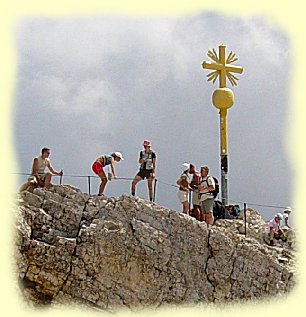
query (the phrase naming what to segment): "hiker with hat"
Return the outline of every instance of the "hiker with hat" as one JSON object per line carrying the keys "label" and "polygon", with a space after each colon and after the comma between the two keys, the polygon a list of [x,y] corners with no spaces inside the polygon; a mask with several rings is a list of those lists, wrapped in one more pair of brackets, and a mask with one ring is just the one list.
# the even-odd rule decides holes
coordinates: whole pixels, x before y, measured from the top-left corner
{"label": "hiker with hat", "polygon": [[289,206],[284,209],[286,210],[283,210],[282,218],[280,224],[280,228],[286,233],[287,230],[292,229],[292,228],[289,223],[289,216],[292,211],[291,207]]}
{"label": "hiker with hat", "polygon": [[103,196],[104,190],[108,180],[105,173],[103,169],[103,167],[107,166],[107,165],[111,167],[112,174],[110,173],[109,173],[111,177],[108,178],[112,179],[110,178],[116,178],[116,175],[114,163],[116,162],[123,161],[124,159],[121,152],[114,152],[108,155],[104,155],[96,159],[96,160],[92,165],[92,169],[94,173],[100,177],[101,181],[99,188],[98,196]]}
{"label": "hiker with hat", "polygon": [[[45,147],[41,150],[41,155],[34,158],[33,161],[31,175],[28,179],[27,183],[23,184],[20,188],[19,191],[21,192],[30,188],[40,187],[44,187],[47,190],[52,186],[51,181],[52,175],[56,175],[61,176],[63,175],[63,171],[57,172],[52,166],[49,158],[50,154],[50,149]],[[45,172],[46,167],[48,168],[50,172]]]}
{"label": "hiker with hat", "polygon": [[280,222],[282,218],[282,214],[280,213],[278,213],[268,222],[267,227],[267,232],[269,239],[269,244],[272,246],[274,246],[274,239],[284,239],[284,233],[282,229],[280,227]]}
{"label": "hiker with hat", "polygon": [[214,222],[213,210],[214,198],[213,193],[212,193],[215,189],[215,182],[213,178],[214,177],[209,176],[209,167],[207,166],[201,166],[200,172],[201,174],[201,179],[199,187],[198,187],[201,205],[201,220],[206,222],[207,224],[211,224],[211,226]]}
{"label": "hiker with hat", "polygon": [[151,142],[148,140],[144,140],[143,143],[144,150],[140,151],[139,160],[140,167],[139,171],[134,178],[131,185],[131,192],[132,196],[135,196],[136,188],[137,183],[146,178],[147,180],[149,194],[149,198],[152,203],[153,199],[153,190],[152,186],[154,177],[155,179],[156,158],[156,154],[151,148]]}
{"label": "hiker with hat", "polygon": [[191,188],[190,185],[191,182],[188,174],[190,171],[190,164],[188,163],[183,163],[181,167],[182,169],[182,173],[177,181],[178,187],[179,185],[179,190],[177,195],[183,207],[183,213],[190,215],[189,214],[189,208],[188,195]]}

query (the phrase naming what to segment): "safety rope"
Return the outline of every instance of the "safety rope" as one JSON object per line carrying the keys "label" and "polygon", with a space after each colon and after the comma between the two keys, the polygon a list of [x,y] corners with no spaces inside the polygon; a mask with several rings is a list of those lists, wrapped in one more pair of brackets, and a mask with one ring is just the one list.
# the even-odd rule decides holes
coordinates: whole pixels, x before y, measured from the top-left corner
{"label": "safety rope", "polygon": [[[253,206],[271,208],[279,209],[283,209],[287,208],[284,206],[268,205],[248,202],[231,199],[228,200],[233,203],[244,204],[246,203],[249,206]],[[91,184],[90,179],[93,178],[98,178],[99,180],[99,177],[94,175],[78,175],[63,174],[63,175],[58,177],[60,177],[60,185],[62,182],[63,177],[80,178],[87,178],[88,182],[89,194],[91,194]],[[153,201],[155,201],[156,197],[156,192],[157,182],[160,184],[171,187],[175,188],[179,188],[179,186],[177,185],[166,182],[160,179],[154,178],[154,186]],[[133,181],[135,177],[115,177],[117,178],[113,178],[113,180],[122,180]],[[27,173],[11,173],[17,175],[30,176],[33,174]],[[291,209],[295,209],[292,206]],[[55,175],[53,176],[57,176],[59,175]]]}

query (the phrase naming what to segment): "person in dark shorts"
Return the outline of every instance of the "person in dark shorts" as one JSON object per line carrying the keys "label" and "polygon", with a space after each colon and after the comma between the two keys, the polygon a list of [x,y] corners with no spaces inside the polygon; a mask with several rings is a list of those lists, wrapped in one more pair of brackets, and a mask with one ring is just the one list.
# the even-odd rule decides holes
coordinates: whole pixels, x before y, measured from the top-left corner
{"label": "person in dark shorts", "polygon": [[139,171],[134,178],[132,182],[131,188],[131,192],[132,196],[135,196],[136,188],[137,183],[142,180],[147,179],[148,184],[148,188],[150,201],[153,201],[153,191],[152,187],[153,179],[155,178],[156,156],[155,152],[151,149],[151,142],[147,140],[144,140],[143,144],[144,150],[140,151],[139,164],[140,162],[140,169]]}
{"label": "person in dark shorts", "polygon": [[103,196],[104,190],[108,180],[103,169],[104,166],[110,165],[111,167],[112,173],[112,177],[116,179],[116,174],[115,170],[114,163],[115,162],[123,161],[124,159],[121,153],[122,152],[115,152],[109,155],[104,155],[96,159],[96,160],[92,165],[92,169],[94,173],[100,177],[101,181],[99,188],[98,196]]}

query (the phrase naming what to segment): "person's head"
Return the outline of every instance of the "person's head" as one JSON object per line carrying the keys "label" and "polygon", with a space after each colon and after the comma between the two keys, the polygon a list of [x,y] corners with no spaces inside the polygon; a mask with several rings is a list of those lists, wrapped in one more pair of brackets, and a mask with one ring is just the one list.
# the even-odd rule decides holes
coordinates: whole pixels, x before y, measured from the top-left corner
{"label": "person's head", "polygon": [[144,140],[143,142],[143,146],[145,150],[149,152],[151,148],[151,141],[147,140]]}
{"label": "person's head", "polygon": [[288,214],[289,215],[292,211],[291,207],[289,206],[287,206],[283,212]]}
{"label": "person's head", "polygon": [[280,213],[277,213],[274,217],[275,221],[278,222],[281,220],[282,216]]}
{"label": "person's head", "polygon": [[47,158],[48,157],[50,153],[50,149],[45,147],[43,149],[42,147],[41,154],[43,158]]}
{"label": "person's head", "polygon": [[194,166],[191,162],[189,165],[190,165],[189,173],[192,174],[195,172],[195,164]]}
{"label": "person's head", "polygon": [[110,156],[114,157],[114,160],[118,162],[121,160],[123,161],[124,159],[121,152],[115,152]]}
{"label": "person's head", "polygon": [[206,177],[208,175],[209,171],[209,167],[207,166],[201,166],[201,175],[202,177]]}
{"label": "person's head", "polygon": [[186,173],[188,173],[190,170],[190,164],[188,163],[183,163],[181,167],[183,172]]}

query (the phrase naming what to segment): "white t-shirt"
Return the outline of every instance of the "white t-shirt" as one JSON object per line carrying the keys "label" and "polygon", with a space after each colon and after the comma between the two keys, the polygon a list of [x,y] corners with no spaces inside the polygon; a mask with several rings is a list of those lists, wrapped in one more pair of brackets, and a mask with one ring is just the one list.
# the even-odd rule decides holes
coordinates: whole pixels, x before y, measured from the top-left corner
{"label": "white t-shirt", "polygon": [[200,198],[201,201],[203,201],[207,199],[211,199],[214,198],[212,193],[208,193],[210,192],[206,189],[210,186],[214,186],[215,188],[215,183],[214,178],[208,175],[208,176],[204,177],[206,178],[201,179],[201,184],[203,187],[203,188],[200,193],[201,193]]}
{"label": "white t-shirt", "polygon": [[282,218],[280,222],[280,227],[286,229],[290,229],[286,226],[286,222],[285,220],[289,218],[289,215],[286,213],[285,212],[282,216]]}

